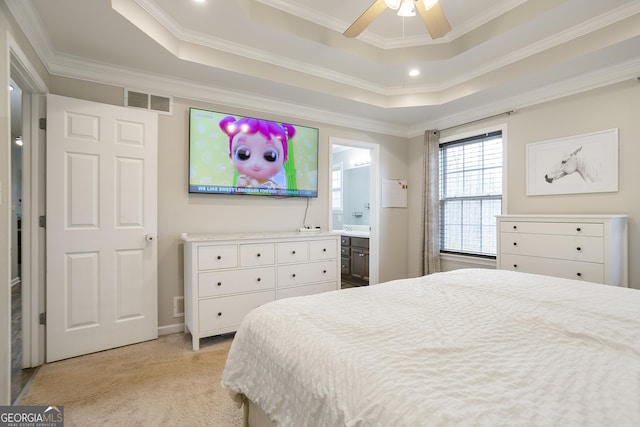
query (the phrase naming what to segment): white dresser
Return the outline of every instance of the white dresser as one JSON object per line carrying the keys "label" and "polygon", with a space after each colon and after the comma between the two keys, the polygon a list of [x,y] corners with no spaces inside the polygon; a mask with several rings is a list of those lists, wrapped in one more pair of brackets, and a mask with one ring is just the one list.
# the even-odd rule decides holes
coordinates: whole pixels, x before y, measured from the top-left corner
{"label": "white dresser", "polygon": [[193,349],[198,351],[200,338],[236,331],[245,316],[253,309],[270,301],[289,297],[307,295],[340,289],[340,242],[338,234],[319,233],[315,234],[293,233],[270,234],[198,235],[183,235],[184,247],[184,280],[185,332],[191,332]]}
{"label": "white dresser", "polygon": [[586,281],[628,287],[628,258],[627,215],[503,215],[497,217],[497,268],[582,280]]}

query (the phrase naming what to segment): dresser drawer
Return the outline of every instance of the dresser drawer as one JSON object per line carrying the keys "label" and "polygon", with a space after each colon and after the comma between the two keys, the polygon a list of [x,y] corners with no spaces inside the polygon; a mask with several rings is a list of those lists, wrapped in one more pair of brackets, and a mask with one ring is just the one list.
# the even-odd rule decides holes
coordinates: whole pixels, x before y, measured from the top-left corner
{"label": "dresser drawer", "polygon": [[331,282],[320,283],[309,285],[293,287],[286,288],[277,290],[277,298],[279,299],[292,297],[309,295],[331,291],[337,290],[336,284],[335,280]]}
{"label": "dresser drawer", "polygon": [[337,256],[337,249],[335,240],[314,240],[309,242],[309,260],[335,259]]}
{"label": "dresser drawer", "polygon": [[551,222],[547,223],[541,222],[511,221],[501,221],[500,231],[505,232],[518,233],[568,235],[571,236],[595,236],[599,237],[604,236],[604,225],[600,223],[580,223],[558,222]]}
{"label": "dresser drawer", "polygon": [[569,260],[600,263],[604,262],[604,239],[601,237],[589,237],[534,234],[502,233],[500,237],[501,253],[503,253]]}
{"label": "dresser drawer", "polygon": [[237,329],[245,316],[252,310],[268,302],[275,300],[275,291],[262,292],[231,296],[220,298],[203,299],[198,302],[199,306],[199,324],[200,336],[208,336],[213,334],[217,331],[224,330]]}
{"label": "dresser drawer", "polygon": [[219,296],[236,293],[249,292],[264,290],[275,288],[275,267],[269,267],[255,268],[240,270],[232,270],[212,271],[200,273],[198,278],[199,290],[199,297]]}
{"label": "dresser drawer", "polygon": [[278,288],[284,287],[295,286],[317,282],[327,281],[336,279],[336,260],[317,262],[302,264],[279,266],[277,274],[278,284]]}
{"label": "dresser drawer", "polygon": [[277,244],[277,257],[278,263],[289,263],[304,262],[308,260],[308,245],[307,241],[294,242],[281,242]]}
{"label": "dresser drawer", "polygon": [[261,244],[240,244],[240,263],[241,267],[250,267],[266,265],[273,265],[275,262],[275,251],[273,243],[265,243]]}
{"label": "dresser drawer", "polygon": [[220,269],[227,268],[234,268],[238,266],[238,245],[212,245],[210,246],[201,246],[198,248],[197,261],[197,266],[198,270]]}
{"label": "dresser drawer", "polygon": [[604,264],[562,260],[543,258],[530,257],[503,253],[501,257],[500,269],[540,274],[599,283],[603,283],[604,279]]}

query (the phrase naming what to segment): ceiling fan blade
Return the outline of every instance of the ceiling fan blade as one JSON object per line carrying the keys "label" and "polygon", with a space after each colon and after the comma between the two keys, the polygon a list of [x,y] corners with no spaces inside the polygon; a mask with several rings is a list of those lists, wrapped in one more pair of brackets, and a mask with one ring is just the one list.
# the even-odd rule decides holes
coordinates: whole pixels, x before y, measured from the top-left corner
{"label": "ceiling fan blade", "polygon": [[452,30],[451,29],[450,25],[439,3],[436,3],[433,7],[426,11],[423,1],[416,1],[415,5],[432,39],[436,39],[442,37]]}
{"label": "ceiling fan blade", "polygon": [[342,34],[349,38],[353,38],[358,36],[386,7],[385,0],[376,0],[360,17],[356,19],[352,25]]}

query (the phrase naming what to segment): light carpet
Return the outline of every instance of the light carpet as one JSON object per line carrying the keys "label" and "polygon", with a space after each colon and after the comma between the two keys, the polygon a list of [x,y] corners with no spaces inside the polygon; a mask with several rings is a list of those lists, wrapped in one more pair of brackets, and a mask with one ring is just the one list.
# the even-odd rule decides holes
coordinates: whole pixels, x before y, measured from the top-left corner
{"label": "light carpet", "polygon": [[163,336],[156,340],[87,355],[43,365],[37,372],[18,405],[64,405],[65,426],[143,426],[173,426],[177,425],[233,427],[242,425],[242,409],[237,407],[219,382],[233,336],[214,337],[201,340],[200,351],[192,352],[190,335],[180,333]]}

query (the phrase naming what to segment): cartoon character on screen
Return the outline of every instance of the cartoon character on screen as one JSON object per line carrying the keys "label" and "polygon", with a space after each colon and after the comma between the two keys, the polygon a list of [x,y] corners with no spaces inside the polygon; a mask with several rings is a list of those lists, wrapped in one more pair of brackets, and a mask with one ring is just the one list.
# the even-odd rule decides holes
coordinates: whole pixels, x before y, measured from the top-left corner
{"label": "cartoon character on screen", "polygon": [[284,168],[288,158],[288,142],[295,134],[295,128],[288,124],[280,124],[270,121],[251,118],[243,118],[237,119],[232,116],[227,116],[220,121],[220,127],[229,137],[229,148],[231,161],[238,173],[236,187],[283,189],[287,189],[287,177]]}

